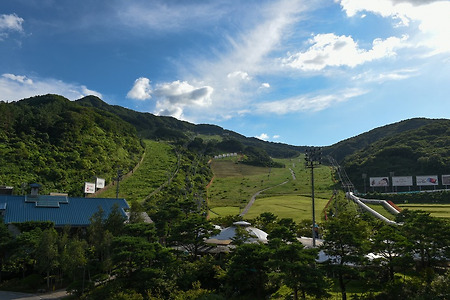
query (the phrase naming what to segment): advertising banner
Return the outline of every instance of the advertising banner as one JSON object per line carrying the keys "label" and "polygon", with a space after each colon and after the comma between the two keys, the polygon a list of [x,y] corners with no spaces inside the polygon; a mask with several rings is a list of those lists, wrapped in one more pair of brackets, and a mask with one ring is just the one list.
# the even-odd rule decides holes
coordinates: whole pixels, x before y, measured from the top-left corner
{"label": "advertising banner", "polygon": [[96,187],[97,189],[101,189],[105,187],[105,179],[101,178],[96,178]]}
{"label": "advertising banner", "polygon": [[416,176],[416,184],[419,186],[423,186],[438,185],[438,176],[436,175],[429,175],[425,176]]}
{"label": "advertising banner", "polygon": [[411,176],[396,176],[392,177],[392,185],[395,186],[412,186],[413,184],[413,177]]}
{"label": "advertising banner", "polygon": [[442,175],[442,185],[450,185],[450,175]]}
{"label": "advertising banner", "polygon": [[95,193],[95,183],[93,183],[85,182],[84,191],[84,193],[88,194],[89,193]]}
{"label": "advertising banner", "polygon": [[372,187],[376,187],[389,186],[389,178],[387,177],[370,177],[370,186]]}

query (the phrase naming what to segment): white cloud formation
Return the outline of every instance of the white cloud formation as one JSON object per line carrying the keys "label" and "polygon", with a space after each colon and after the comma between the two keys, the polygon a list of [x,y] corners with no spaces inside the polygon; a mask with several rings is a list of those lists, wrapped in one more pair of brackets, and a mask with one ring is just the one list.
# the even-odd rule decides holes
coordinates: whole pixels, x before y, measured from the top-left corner
{"label": "white cloud formation", "polygon": [[127,94],[127,98],[137,100],[143,100],[150,99],[152,96],[152,90],[149,79],[144,77],[139,77],[141,78],[136,79],[132,88]]}
{"label": "white cloud formation", "polygon": [[15,101],[38,95],[48,94],[49,93],[61,95],[71,100],[76,100],[88,95],[94,95],[102,98],[102,94],[93,90],[88,89],[86,86],[67,83],[60,80],[45,78],[34,78],[32,79],[26,76],[6,73],[0,76],[0,101]]}
{"label": "white cloud formation", "polygon": [[336,103],[343,102],[355,97],[365,94],[367,91],[355,88],[353,89],[345,89],[332,94],[328,94],[315,96],[303,96],[290,98],[277,101],[273,101],[257,104],[253,111],[259,114],[273,114],[282,115],[301,112],[310,111],[318,112],[325,109]]}
{"label": "white cloud formation", "polygon": [[6,30],[17,31],[23,31],[22,24],[24,21],[24,19],[19,17],[15,14],[5,15],[7,14],[3,14],[1,15],[0,16],[0,31]]}
{"label": "white cloud formation", "polygon": [[283,60],[284,64],[294,68],[306,71],[318,71],[330,66],[338,67],[343,66],[354,67],[361,64],[375,60],[396,55],[395,50],[405,46],[406,36],[401,38],[391,37],[385,40],[377,39],[373,41],[372,49],[366,50],[360,48],[357,42],[355,42],[351,36],[338,36],[332,33],[326,34],[318,34],[308,41],[312,46],[306,51],[292,54],[287,58]]}
{"label": "white cloud formation", "polygon": [[264,133],[260,134],[259,136],[255,136],[255,138],[257,138],[261,140],[267,141],[269,138],[268,134]]}
{"label": "white cloud formation", "polygon": [[360,12],[370,12],[386,18],[389,17],[399,21],[398,25],[411,26],[413,20],[417,23],[419,32],[416,38],[416,42],[418,46],[424,46],[432,49],[431,54],[450,52],[450,41],[448,33],[450,30],[450,1],[414,0],[379,0],[375,1],[369,0],[334,0],[339,3],[350,18]]}
{"label": "white cloud formation", "polygon": [[211,104],[211,96],[214,90],[211,86],[194,86],[185,81],[180,81],[179,80],[169,83],[164,83],[156,85],[154,92],[155,98],[157,99],[156,103],[157,115],[169,115],[178,118],[182,118],[185,109],[194,109],[200,107],[204,108]]}
{"label": "white cloud formation", "polygon": [[5,14],[1,14],[0,17],[0,41],[8,37],[8,32],[14,31],[19,32],[23,32],[23,29],[22,24],[24,21],[24,19],[19,17],[15,14],[11,14],[7,15]]}

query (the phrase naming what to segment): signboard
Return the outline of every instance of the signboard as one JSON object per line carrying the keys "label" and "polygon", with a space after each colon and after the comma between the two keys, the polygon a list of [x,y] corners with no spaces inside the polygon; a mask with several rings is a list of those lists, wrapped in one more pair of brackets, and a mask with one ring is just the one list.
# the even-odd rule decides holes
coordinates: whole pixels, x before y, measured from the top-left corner
{"label": "signboard", "polygon": [[438,185],[438,176],[436,175],[428,175],[426,176],[416,176],[416,184],[419,186],[428,186],[433,185],[431,186]]}
{"label": "signboard", "polygon": [[84,191],[84,193],[88,194],[89,193],[95,193],[95,183],[93,183],[85,182]]}
{"label": "signboard", "polygon": [[450,185],[450,175],[442,175],[442,185]]}
{"label": "signboard", "polygon": [[105,187],[105,179],[101,178],[96,178],[96,187],[97,189],[101,189]]}
{"label": "signboard", "polygon": [[389,186],[389,178],[387,177],[370,177],[370,186],[372,187],[376,187]]}
{"label": "signboard", "polygon": [[413,177],[411,176],[396,176],[392,177],[392,185],[395,186],[412,186],[413,184]]}

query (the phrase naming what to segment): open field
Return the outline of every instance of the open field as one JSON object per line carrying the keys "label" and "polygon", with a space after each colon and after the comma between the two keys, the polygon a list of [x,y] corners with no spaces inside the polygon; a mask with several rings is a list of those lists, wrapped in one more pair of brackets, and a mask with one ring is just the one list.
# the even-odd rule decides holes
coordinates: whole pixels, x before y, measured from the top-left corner
{"label": "open field", "polygon": [[430,213],[430,215],[434,217],[445,218],[450,218],[450,204],[398,204],[399,207],[403,209],[418,210],[422,210]]}
{"label": "open field", "polygon": [[[257,198],[251,209],[244,218],[253,218],[264,212],[272,212],[281,218],[292,218],[296,221],[311,218],[312,214],[310,170],[304,167],[303,156],[293,159],[277,159],[276,161],[285,164],[286,168],[266,168],[250,166],[238,163],[236,158],[230,158],[213,161],[211,165],[215,178],[208,192],[208,203],[213,212],[209,214],[211,218],[222,216],[239,214],[249,201],[252,196],[259,191],[264,190]],[[325,166],[319,166],[314,170],[315,176],[315,192],[317,221],[324,216],[322,211],[332,194],[334,186],[331,169]]]}
{"label": "open field", "polygon": [[374,210],[385,217],[391,220],[393,220],[395,219],[395,215],[394,215],[387,210],[386,210],[384,206],[380,204],[367,204],[366,202],[366,205]]}

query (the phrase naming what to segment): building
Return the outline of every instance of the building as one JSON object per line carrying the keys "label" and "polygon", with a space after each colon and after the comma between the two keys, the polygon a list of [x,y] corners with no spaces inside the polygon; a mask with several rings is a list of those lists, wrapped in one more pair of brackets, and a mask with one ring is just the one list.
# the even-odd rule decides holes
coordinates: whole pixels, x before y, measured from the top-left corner
{"label": "building", "polygon": [[101,208],[104,212],[106,218],[116,204],[123,217],[127,218],[125,210],[129,209],[129,206],[125,199],[105,198],[77,198],[69,197],[64,194],[58,194],[56,195],[27,195],[23,196],[11,195],[0,195],[0,215],[6,225],[31,221],[50,221],[54,223],[56,227],[62,227],[66,226],[77,227],[85,227],[89,226],[91,217]]}

